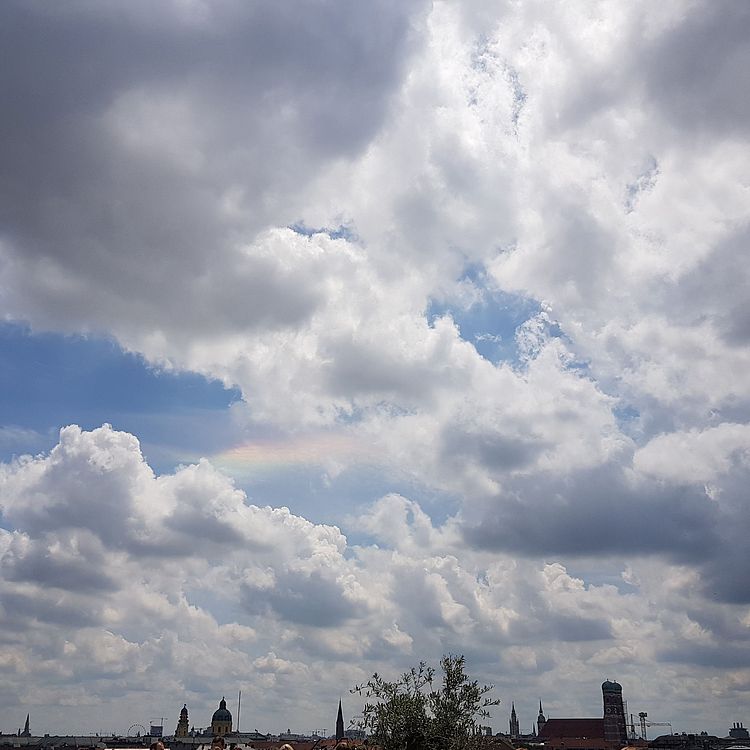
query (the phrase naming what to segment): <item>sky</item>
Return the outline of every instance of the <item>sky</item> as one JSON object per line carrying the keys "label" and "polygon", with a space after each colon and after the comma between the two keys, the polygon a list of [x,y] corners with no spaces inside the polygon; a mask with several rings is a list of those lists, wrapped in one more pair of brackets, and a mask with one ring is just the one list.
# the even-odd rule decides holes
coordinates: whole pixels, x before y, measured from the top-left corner
{"label": "sky", "polygon": [[339,696],[348,722],[361,712],[361,700],[348,691],[376,671],[388,677],[448,652],[465,654],[470,675],[494,686],[493,730],[506,730],[512,700],[527,732],[541,698],[548,717],[601,716],[601,681],[619,680],[629,709],[682,730],[726,735],[733,721],[749,722],[750,672],[750,316],[748,312],[750,213],[750,3],[700,1],[394,0],[87,2],[7,2],[0,4],[0,564],[0,731],[16,731],[30,712],[32,732],[122,732],[160,717],[171,732],[185,702],[193,725],[205,727],[223,694],[232,710],[242,689],[242,730],[333,730]]}

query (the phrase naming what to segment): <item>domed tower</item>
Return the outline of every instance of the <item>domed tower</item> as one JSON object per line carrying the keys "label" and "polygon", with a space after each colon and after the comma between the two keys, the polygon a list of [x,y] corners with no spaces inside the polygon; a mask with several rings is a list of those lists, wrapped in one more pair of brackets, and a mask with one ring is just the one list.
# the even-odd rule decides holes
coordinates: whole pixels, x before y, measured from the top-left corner
{"label": "domed tower", "polygon": [[222,696],[218,709],[213,713],[211,724],[211,731],[214,736],[223,736],[232,732],[232,716],[226,705],[226,700]]}
{"label": "domed tower", "polygon": [[175,737],[187,737],[188,735],[189,722],[188,719],[188,711],[185,703],[181,711],[179,719],[175,733]]}
{"label": "domed tower", "polygon": [[622,696],[622,686],[618,683],[607,680],[602,685],[604,713],[604,738],[606,742],[619,743],[621,747],[627,744],[627,733],[624,706]]}

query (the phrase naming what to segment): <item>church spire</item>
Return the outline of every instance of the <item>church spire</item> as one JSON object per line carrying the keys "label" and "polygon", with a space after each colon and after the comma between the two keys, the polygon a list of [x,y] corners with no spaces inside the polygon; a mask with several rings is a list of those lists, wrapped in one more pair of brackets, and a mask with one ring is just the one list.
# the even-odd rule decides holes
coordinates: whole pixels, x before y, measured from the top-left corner
{"label": "church spire", "polygon": [[342,708],[342,703],[340,698],[337,715],[336,724],[336,740],[337,742],[345,738],[344,723]]}
{"label": "church spire", "polygon": [[543,712],[542,702],[540,699],[539,706],[539,713],[537,719],[537,725],[538,733],[542,734],[541,733],[546,723],[546,718]]}
{"label": "church spire", "polygon": [[22,736],[29,737],[30,735],[30,714],[27,713],[27,715],[26,719]]}
{"label": "church spire", "polygon": [[510,719],[510,734],[511,738],[515,738],[519,736],[520,732],[520,728],[515,709],[514,702],[512,702],[512,707]]}

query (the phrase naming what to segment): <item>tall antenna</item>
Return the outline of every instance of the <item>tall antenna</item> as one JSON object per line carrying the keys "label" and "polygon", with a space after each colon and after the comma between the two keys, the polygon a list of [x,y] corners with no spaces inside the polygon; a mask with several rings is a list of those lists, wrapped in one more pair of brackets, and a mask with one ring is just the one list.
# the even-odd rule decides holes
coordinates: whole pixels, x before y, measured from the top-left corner
{"label": "tall antenna", "polygon": [[241,698],[241,690],[239,690],[238,697],[237,721],[237,726],[236,730],[239,735],[240,732],[240,720]]}

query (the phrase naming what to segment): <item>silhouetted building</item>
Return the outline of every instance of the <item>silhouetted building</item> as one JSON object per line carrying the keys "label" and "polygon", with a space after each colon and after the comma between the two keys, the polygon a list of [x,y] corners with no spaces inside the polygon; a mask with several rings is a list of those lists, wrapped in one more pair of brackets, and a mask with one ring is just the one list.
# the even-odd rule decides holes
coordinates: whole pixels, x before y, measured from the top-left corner
{"label": "silhouetted building", "polygon": [[226,705],[226,700],[222,696],[218,709],[213,713],[211,724],[211,731],[214,736],[223,736],[232,732],[232,716]]}
{"label": "silhouetted building", "polygon": [[181,709],[180,715],[176,729],[175,733],[175,737],[181,738],[182,737],[187,737],[189,733],[189,728],[188,711],[185,703],[182,710]]}
{"label": "silhouetted building", "polygon": [[542,731],[546,724],[546,718],[543,712],[542,703],[540,699],[539,707],[539,711],[537,719],[537,733],[541,735]]}
{"label": "silhouetted building", "polygon": [[512,702],[512,706],[509,725],[510,733],[510,738],[517,738],[520,734],[519,722],[518,721],[514,705],[514,702]]}
{"label": "silhouetted building", "polygon": [[627,744],[627,732],[622,693],[622,686],[618,683],[607,680],[602,685],[604,712],[604,737],[607,742]]}
{"label": "silhouetted building", "polygon": [[341,699],[339,702],[336,723],[336,733],[335,737],[337,741],[343,740],[345,737],[344,721],[343,716]]}
{"label": "silhouetted building", "polygon": [[735,739],[750,739],[750,734],[747,728],[745,728],[742,722],[735,722],[729,732],[729,737]]}
{"label": "silhouetted building", "polygon": [[540,716],[538,740],[544,743],[546,750],[617,750],[628,744],[627,732],[621,686],[615,682],[605,681],[602,685],[603,707],[603,718],[555,718],[545,719],[540,706]]}
{"label": "silhouetted building", "polygon": [[705,732],[695,734],[691,733],[670,734],[660,736],[649,742],[648,747],[657,750],[721,750],[731,744],[731,740],[721,739],[713,735],[709,735]]}
{"label": "silhouetted building", "polygon": [[[559,747],[577,747],[581,748],[588,747],[604,747],[604,719],[592,718],[551,718],[546,721],[542,731],[538,735],[538,739],[544,742],[545,746]],[[588,741],[581,744],[581,740]]]}

